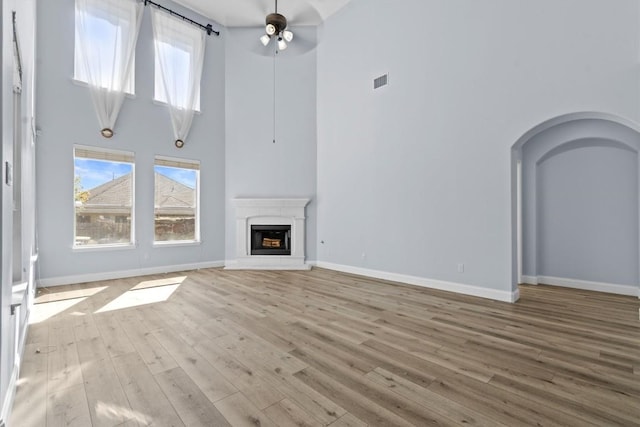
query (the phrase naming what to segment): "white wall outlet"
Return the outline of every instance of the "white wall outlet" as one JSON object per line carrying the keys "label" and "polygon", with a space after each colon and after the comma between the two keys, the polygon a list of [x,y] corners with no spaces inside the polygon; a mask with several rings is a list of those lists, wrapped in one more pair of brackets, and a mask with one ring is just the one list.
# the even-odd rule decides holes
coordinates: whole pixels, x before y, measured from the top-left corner
{"label": "white wall outlet", "polygon": [[457,267],[457,271],[460,273],[464,273],[464,263],[458,263]]}
{"label": "white wall outlet", "polygon": [[366,259],[366,254],[364,251],[361,255],[361,257],[363,260]]}

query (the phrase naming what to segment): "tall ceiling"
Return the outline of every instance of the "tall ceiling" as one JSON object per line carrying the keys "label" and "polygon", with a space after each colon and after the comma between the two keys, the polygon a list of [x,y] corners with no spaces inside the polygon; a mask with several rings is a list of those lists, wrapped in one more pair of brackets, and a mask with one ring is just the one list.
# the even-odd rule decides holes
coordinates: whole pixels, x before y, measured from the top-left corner
{"label": "tall ceiling", "polygon": [[[176,2],[195,11],[204,16],[209,18],[226,27],[259,26],[264,25],[264,21],[267,14],[274,12],[275,6],[275,0],[173,0]],[[318,25],[331,15],[347,4],[351,0],[278,0],[278,12],[287,17],[290,25]]]}

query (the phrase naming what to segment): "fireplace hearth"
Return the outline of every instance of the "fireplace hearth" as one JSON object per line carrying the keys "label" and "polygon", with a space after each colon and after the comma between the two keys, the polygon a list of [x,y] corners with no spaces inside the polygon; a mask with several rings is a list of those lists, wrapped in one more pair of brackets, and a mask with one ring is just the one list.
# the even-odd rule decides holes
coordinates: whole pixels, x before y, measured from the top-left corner
{"label": "fireplace hearth", "polygon": [[251,225],[251,255],[291,255],[291,225]]}

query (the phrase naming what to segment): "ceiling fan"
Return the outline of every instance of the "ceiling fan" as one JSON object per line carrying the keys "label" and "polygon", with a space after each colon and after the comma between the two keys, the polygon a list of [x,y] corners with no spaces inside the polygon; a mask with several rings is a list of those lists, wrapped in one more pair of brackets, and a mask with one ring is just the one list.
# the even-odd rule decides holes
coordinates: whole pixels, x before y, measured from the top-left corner
{"label": "ceiling fan", "polygon": [[259,38],[264,46],[267,46],[270,42],[272,38],[276,40],[277,46],[279,50],[285,50],[287,47],[287,43],[293,41],[293,33],[289,30],[287,30],[287,19],[282,15],[278,13],[278,0],[275,0],[275,12],[266,16],[265,21],[265,34]]}

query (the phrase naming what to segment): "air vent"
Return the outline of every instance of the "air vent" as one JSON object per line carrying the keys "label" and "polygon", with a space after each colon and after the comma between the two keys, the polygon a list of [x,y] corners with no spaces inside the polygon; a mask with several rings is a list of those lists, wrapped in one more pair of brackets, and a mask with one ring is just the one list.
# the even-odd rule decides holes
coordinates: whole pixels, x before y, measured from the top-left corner
{"label": "air vent", "polygon": [[388,74],[385,74],[381,76],[374,79],[374,89],[377,89],[384,86],[388,84]]}

